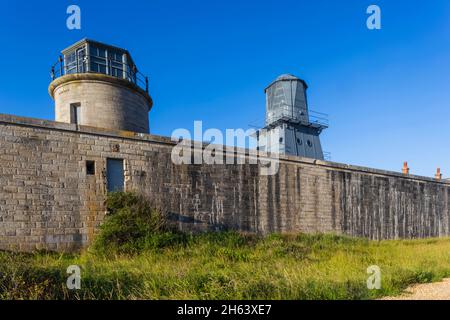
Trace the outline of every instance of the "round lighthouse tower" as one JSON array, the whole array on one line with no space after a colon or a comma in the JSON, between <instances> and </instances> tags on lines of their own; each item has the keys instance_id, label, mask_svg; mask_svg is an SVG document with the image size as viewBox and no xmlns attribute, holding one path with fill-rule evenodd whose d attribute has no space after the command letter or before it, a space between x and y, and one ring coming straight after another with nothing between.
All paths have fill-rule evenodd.
<instances>
[{"instance_id":1,"label":"round lighthouse tower","mask_svg":"<svg viewBox=\"0 0 450 320\"><path fill-rule=\"evenodd\" d=\"M49 87L49 93L55 102L55 120L61 122L119 130L124 130L142 133L149 133L149 124L148 115L153 103L148 91L148 79L139 72L128 51L120 48L87 39L83 39L63 51L59 60L52 68L52 81Z\"/></svg>"}]
</instances>

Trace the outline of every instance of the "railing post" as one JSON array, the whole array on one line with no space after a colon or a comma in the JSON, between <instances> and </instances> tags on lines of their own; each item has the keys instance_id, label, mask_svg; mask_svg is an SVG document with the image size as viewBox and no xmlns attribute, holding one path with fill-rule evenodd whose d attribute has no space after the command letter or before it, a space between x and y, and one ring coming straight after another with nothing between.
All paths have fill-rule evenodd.
<instances>
[{"instance_id":1,"label":"railing post","mask_svg":"<svg viewBox=\"0 0 450 320\"><path fill-rule=\"evenodd\" d=\"M148 94L148 78L146 75L145 79L146 87L146 91Z\"/></svg>"},{"instance_id":2,"label":"railing post","mask_svg":"<svg viewBox=\"0 0 450 320\"><path fill-rule=\"evenodd\" d=\"M60 76L63 76L64 74L63 63L63 59L61 55L59 56L60 70Z\"/></svg>"},{"instance_id":3,"label":"railing post","mask_svg":"<svg viewBox=\"0 0 450 320\"><path fill-rule=\"evenodd\" d=\"M111 75L112 77L112 69L111 64L112 66L112 61L111 57L108 56L106 60L107 65L106 68L107 75Z\"/></svg>"},{"instance_id":4,"label":"railing post","mask_svg":"<svg viewBox=\"0 0 450 320\"><path fill-rule=\"evenodd\" d=\"M53 81L55 78L55 70L54 66L52 66L51 71L51 77Z\"/></svg>"},{"instance_id":5,"label":"railing post","mask_svg":"<svg viewBox=\"0 0 450 320\"><path fill-rule=\"evenodd\" d=\"M133 80L134 84L137 84L137 69L135 65L133 64L131 73L130 78Z\"/></svg>"}]
</instances>

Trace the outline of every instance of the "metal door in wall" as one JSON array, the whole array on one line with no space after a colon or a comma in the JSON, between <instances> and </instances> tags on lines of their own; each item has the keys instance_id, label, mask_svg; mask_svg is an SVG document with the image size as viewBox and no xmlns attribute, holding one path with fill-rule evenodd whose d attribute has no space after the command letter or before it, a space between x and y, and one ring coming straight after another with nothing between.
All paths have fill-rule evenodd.
<instances>
[{"instance_id":1,"label":"metal door in wall","mask_svg":"<svg viewBox=\"0 0 450 320\"><path fill-rule=\"evenodd\" d=\"M123 191L124 189L124 173L123 160L121 159L107 159L107 190L108 192L119 191Z\"/></svg>"}]
</instances>

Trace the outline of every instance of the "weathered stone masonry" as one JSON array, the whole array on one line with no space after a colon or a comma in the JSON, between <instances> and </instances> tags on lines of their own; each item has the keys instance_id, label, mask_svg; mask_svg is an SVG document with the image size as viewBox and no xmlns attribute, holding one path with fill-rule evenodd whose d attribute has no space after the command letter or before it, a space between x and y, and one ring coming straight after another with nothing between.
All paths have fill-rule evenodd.
<instances>
[{"instance_id":1,"label":"weathered stone masonry","mask_svg":"<svg viewBox=\"0 0 450 320\"><path fill-rule=\"evenodd\" d=\"M259 165L173 165L170 154L174 144L167 138L122 131L117 131L4 115L0 115L0 249L30 250L42 248L54 250L71 250L86 246L92 239L95 231L104 216L106 158L124 158L125 174L125 190L140 190L156 203L167 208L183 230L213 230L229 228L257 233L284 232L331 232L378 239L428 237L449 235L449 205L450 183L429 178L294 157L281 157L279 174L272 176L259 175ZM95 161L95 175L86 175L86 159Z\"/></svg>"}]
</instances>

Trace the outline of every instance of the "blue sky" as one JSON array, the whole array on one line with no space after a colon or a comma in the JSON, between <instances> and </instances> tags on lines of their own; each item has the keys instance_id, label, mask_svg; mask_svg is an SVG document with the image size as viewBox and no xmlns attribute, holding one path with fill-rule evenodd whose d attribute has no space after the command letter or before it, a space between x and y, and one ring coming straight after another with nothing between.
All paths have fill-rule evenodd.
<instances>
[{"instance_id":1,"label":"blue sky","mask_svg":"<svg viewBox=\"0 0 450 320\"><path fill-rule=\"evenodd\" d=\"M203 120L203 128L247 128L251 124L263 122L265 99L263 89L279 74L292 73L306 80L309 85L308 98L311 109L329 114L331 127L322 134L323 148L331 153L333 161L391 170L400 171L403 161L408 161L413 174L432 176L439 165L446 177L450 176L450 1L362 0L328 1L276 0L180 1L176 0L118 1L3 1L0 10L0 38L3 42L0 84L0 112L38 118L53 119L53 103L47 92L49 81L49 68L56 60L60 50L85 37L127 48L142 72L150 76L150 88L155 104L150 114L151 132L160 135L170 135L175 128L193 128L193 120ZM366 8L371 4L378 4L382 11L382 29L373 31L366 29ZM82 12L82 30L66 29L66 8L72 4L80 5Z\"/></svg>"}]
</instances>

